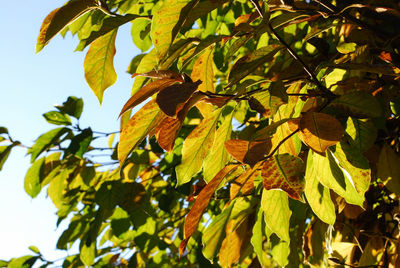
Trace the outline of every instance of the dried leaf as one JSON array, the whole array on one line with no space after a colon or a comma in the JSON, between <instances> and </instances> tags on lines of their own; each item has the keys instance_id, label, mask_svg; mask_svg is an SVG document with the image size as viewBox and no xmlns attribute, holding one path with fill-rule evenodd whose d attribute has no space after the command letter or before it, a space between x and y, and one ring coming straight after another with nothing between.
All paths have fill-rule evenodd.
<instances>
[{"instance_id":1,"label":"dried leaf","mask_svg":"<svg viewBox=\"0 0 400 268\"><path fill-rule=\"evenodd\" d=\"M300 120L300 129L299 136L302 141L315 151L322 153L326 151L328 147L332 146L339 142L345 132L341 124L337 119L330 115L322 113L311 112L307 112Z\"/></svg>"},{"instance_id":2,"label":"dried leaf","mask_svg":"<svg viewBox=\"0 0 400 268\"><path fill-rule=\"evenodd\" d=\"M193 206L186 217L185 221L184 230L184 239L181 243L179 247L179 252L181 256L184 251L187 243L192 234L196 231L200 220L202 216L205 209L206 209L211 198L214 193L223 179L230 173L240 165L227 165L206 185L197 197L195 202Z\"/></svg>"},{"instance_id":3,"label":"dried leaf","mask_svg":"<svg viewBox=\"0 0 400 268\"><path fill-rule=\"evenodd\" d=\"M234 140L229 140L225 142L225 147L228 152L233 157L239 162L248 164L254 166L256 163L265 158L265 157L269 152L271 148L271 140L253 141L249 141L236 139Z\"/></svg>"},{"instance_id":4,"label":"dried leaf","mask_svg":"<svg viewBox=\"0 0 400 268\"><path fill-rule=\"evenodd\" d=\"M185 82L183 77L182 74L176 72L171 70L155 70L144 73L136 73L132 74L132 78L137 76L141 76L150 78L155 79L170 79L175 81L176 82Z\"/></svg>"},{"instance_id":5,"label":"dried leaf","mask_svg":"<svg viewBox=\"0 0 400 268\"><path fill-rule=\"evenodd\" d=\"M241 195L249 195L254 189L254 180L259 174L259 170L256 168L252 168L254 169L249 169L245 172L243 173L237 178L233 181L231 186L230 189L230 200L232 200L236 198L239 193L241 193Z\"/></svg>"}]
</instances>

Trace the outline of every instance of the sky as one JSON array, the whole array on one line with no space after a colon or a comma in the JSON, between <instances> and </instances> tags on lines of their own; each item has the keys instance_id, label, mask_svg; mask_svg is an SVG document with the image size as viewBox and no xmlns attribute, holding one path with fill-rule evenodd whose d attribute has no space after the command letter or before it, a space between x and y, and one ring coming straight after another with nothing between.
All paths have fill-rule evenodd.
<instances>
[{"instance_id":1,"label":"sky","mask_svg":"<svg viewBox=\"0 0 400 268\"><path fill-rule=\"evenodd\" d=\"M129 98L133 82L126 70L132 58L139 53L133 44L130 34L130 23L119 29L116 44L117 52L114 62L118 78L117 82L106 91L101 106L84 79L83 63L86 52L73 52L79 41L77 37L73 38L70 33L64 39L60 36L55 37L39 54L35 54L35 46L41 23L48 13L64 4L65 0L26 0L22 1L3 1L0 19L0 82L0 126L7 127L12 137L30 146L39 135L57 126L48 124L41 115L46 112L54 109L53 105L63 103L69 95L84 98L84 109L80 122L82 128L90 126L93 130L105 132L117 131L119 127L118 115L123 105ZM67 225L63 224L56 229L56 209L43 190L36 199L30 198L24 191L24 177L29 165L29 159L24 148L14 148L9 158L0 172L0 259L4 260L32 253L27 248L32 245L37 246L46 259L55 260L66 256L66 252L56 250L55 246L58 238Z\"/></svg>"}]
</instances>

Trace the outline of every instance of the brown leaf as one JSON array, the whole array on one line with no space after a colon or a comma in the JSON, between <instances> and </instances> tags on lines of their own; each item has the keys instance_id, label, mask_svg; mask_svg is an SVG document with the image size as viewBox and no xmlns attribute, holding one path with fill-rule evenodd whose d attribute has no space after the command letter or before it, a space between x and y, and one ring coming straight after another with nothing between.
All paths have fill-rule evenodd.
<instances>
[{"instance_id":1,"label":"brown leaf","mask_svg":"<svg viewBox=\"0 0 400 268\"><path fill-rule=\"evenodd\" d=\"M131 78L138 76L142 76L155 79L171 79L177 82L185 82L182 75L174 71L170 70L154 70L149 72L143 73L136 73L132 74Z\"/></svg>"},{"instance_id":2,"label":"brown leaf","mask_svg":"<svg viewBox=\"0 0 400 268\"><path fill-rule=\"evenodd\" d=\"M209 97L204 99L204 102L209 103L215 106L220 107L224 106L232 97L228 96L222 96L218 97Z\"/></svg>"},{"instance_id":3,"label":"brown leaf","mask_svg":"<svg viewBox=\"0 0 400 268\"><path fill-rule=\"evenodd\" d=\"M159 92L156 98L156 101L162 111L169 116L175 116L177 113L189 99L202 81L198 81L193 83L186 83L173 85L165 88Z\"/></svg>"},{"instance_id":4,"label":"brown leaf","mask_svg":"<svg viewBox=\"0 0 400 268\"><path fill-rule=\"evenodd\" d=\"M247 195L251 194L254 189L254 179L258 176L259 172L256 168L252 168L254 169L249 169L245 172L243 173L237 178L233 181L231 186L230 189L230 200L232 200L236 198L239 193L241 193L241 195Z\"/></svg>"},{"instance_id":5,"label":"brown leaf","mask_svg":"<svg viewBox=\"0 0 400 268\"><path fill-rule=\"evenodd\" d=\"M312 112L308 112L304 115L303 115L300 121L300 130L299 135L300 139L312 149L317 152L324 153L327 149L329 147L338 143L344 134L344 130L340 122L334 117L330 115L322 113Z\"/></svg>"},{"instance_id":6,"label":"brown leaf","mask_svg":"<svg viewBox=\"0 0 400 268\"><path fill-rule=\"evenodd\" d=\"M204 188L197 197L195 202L193 206L186 217L185 221L184 230L184 238L181 243L179 247L179 253L181 256L186 247L187 242L193 233L197 230L198 224L202 216L204 211L207 207L210 200L212 196L225 176L226 176L230 173L235 169L241 165L227 165L220 171L217 174Z\"/></svg>"},{"instance_id":7,"label":"brown leaf","mask_svg":"<svg viewBox=\"0 0 400 268\"><path fill-rule=\"evenodd\" d=\"M254 166L258 162L264 158L269 152L271 148L271 143L270 139L258 141L249 141L236 139L234 140L229 140L225 142L225 147L229 154L233 157L239 162L248 164Z\"/></svg>"},{"instance_id":8,"label":"brown leaf","mask_svg":"<svg viewBox=\"0 0 400 268\"><path fill-rule=\"evenodd\" d=\"M301 200L301 193L303 192L305 184L301 177L303 172L303 163L301 159L293 156L289 154L283 154L279 155L275 155L269 159L265 162L262 168L261 175L263 178L263 185L266 190L275 189L280 189L284 191L292 198L297 200Z\"/></svg>"},{"instance_id":9,"label":"brown leaf","mask_svg":"<svg viewBox=\"0 0 400 268\"><path fill-rule=\"evenodd\" d=\"M128 110L133 108L150 97L154 94L169 86L173 85L177 81L172 79L164 78L165 79L157 80L148 84L135 93L126 103L122 109L119 116L123 114Z\"/></svg>"}]
</instances>

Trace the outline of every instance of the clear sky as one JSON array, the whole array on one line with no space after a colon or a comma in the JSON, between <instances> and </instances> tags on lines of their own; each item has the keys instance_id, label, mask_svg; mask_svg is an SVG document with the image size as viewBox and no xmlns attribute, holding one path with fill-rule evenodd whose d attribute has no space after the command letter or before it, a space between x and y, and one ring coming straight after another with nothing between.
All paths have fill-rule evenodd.
<instances>
[{"instance_id":1,"label":"clear sky","mask_svg":"<svg viewBox=\"0 0 400 268\"><path fill-rule=\"evenodd\" d=\"M132 80L126 70L131 59L140 52L133 45L130 35L130 23L119 29L117 40L117 53L114 61L118 77L117 83L106 91L102 107L85 82L83 68L85 52L73 52L78 42L77 37L73 39L69 33L64 40L59 36L54 39L39 54L35 54L35 44L41 23L49 12L65 3L65 0L25 0L23 1L3 1L0 19L0 82L0 125L8 128L11 135L25 144L30 145L41 134L57 126L52 126L45 121L42 114L53 109L53 104L61 104L71 95L83 98L85 105L81 120L81 127L91 126L93 130L108 132L118 130L119 124L117 118L120 110L130 95ZM0 259L6 260L32 253L27 249L31 245L37 246L46 258L52 260L63 257L65 253L55 249L57 239L67 225L56 228L56 210L50 199L46 198L46 191L42 191L38 198L32 199L24 192L24 177L30 163L24 148L18 148L13 150L0 175Z\"/></svg>"}]
</instances>

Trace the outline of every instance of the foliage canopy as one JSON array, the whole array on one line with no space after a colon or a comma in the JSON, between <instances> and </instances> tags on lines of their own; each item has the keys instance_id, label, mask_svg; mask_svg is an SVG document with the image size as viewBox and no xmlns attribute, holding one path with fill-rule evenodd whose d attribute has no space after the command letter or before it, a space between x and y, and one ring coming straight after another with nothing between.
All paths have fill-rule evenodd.
<instances>
[{"instance_id":1,"label":"foliage canopy","mask_svg":"<svg viewBox=\"0 0 400 268\"><path fill-rule=\"evenodd\" d=\"M70 32L79 38L78 52L88 47L84 63L86 81L101 103L104 91L118 79L113 64L119 26L132 23L132 40L143 53L134 57L127 71L134 77L131 97L121 109L121 132L102 134L89 128L81 129L78 122L83 108L83 99L71 97L62 105L43 115L48 122L59 126L40 136L28 150L32 164L25 177L25 191L34 199L44 188L58 210L59 223L69 219L69 226L58 239L57 248L65 250L79 242L80 254L65 257L62 266L127 267L267 267L280 266L297 267L344 266L399 267L400 125L400 27L400 5L398 1L332 1L166 0L162 1L146 0L71 0L48 15L42 24L36 47L40 52L55 35ZM37 248L31 247L34 254L1 262L4 267L29 267L39 260L45 267L55 264L43 257ZM6 128L0 128L0 170L13 147L22 145L11 137ZM108 148L95 147L92 141L108 137ZM131 110L141 103L146 104L132 115ZM106 162L97 152L109 152Z\"/></svg>"}]
</instances>

